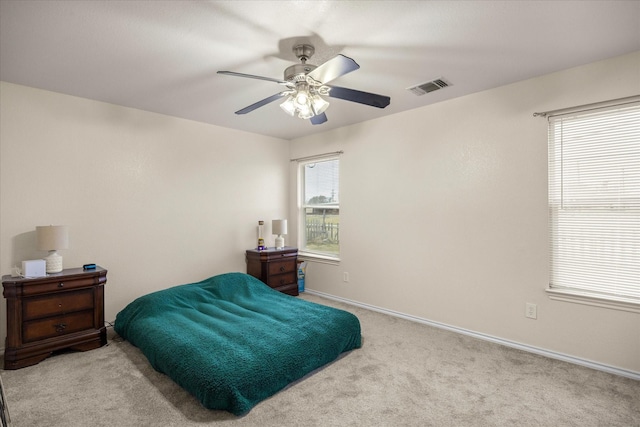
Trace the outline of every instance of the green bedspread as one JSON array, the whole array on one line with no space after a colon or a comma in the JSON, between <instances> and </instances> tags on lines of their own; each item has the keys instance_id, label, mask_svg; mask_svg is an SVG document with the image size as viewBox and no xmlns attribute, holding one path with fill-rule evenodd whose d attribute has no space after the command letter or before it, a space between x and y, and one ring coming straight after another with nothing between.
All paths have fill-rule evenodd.
<instances>
[{"instance_id":1,"label":"green bedspread","mask_svg":"<svg viewBox=\"0 0 640 427\"><path fill-rule=\"evenodd\" d=\"M132 302L116 316L115 331L142 351L156 370L167 375L197 398L206 408L226 410L236 415L245 414L259 402L315 369L335 360L341 353L361 346L360 321L351 313L289 296L273 290L254 277L240 273L230 273L212 277L201 282L178 286L143 296Z\"/></svg>"}]
</instances>

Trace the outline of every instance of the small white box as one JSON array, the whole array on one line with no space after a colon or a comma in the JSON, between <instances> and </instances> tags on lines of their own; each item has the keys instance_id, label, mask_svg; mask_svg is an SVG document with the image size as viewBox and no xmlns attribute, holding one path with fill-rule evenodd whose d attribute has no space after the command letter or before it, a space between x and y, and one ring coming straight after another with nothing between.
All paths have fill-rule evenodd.
<instances>
[{"instance_id":1,"label":"small white box","mask_svg":"<svg viewBox=\"0 0 640 427\"><path fill-rule=\"evenodd\" d=\"M22 261L22 273L25 278L29 278L46 277L46 261L42 259L38 260L32 260Z\"/></svg>"}]
</instances>

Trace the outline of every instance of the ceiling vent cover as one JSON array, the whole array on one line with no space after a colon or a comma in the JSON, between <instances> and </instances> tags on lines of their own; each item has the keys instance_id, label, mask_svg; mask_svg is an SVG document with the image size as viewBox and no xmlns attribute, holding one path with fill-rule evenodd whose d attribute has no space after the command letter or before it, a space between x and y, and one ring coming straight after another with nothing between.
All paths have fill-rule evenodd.
<instances>
[{"instance_id":1,"label":"ceiling vent cover","mask_svg":"<svg viewBox=\"0 0 640 427\"><path fill-rule=\"evenodd\" d=\"M453 85L447 81L443 78L440 78L427 82L417 85L406 89L417 95L419 96Z\"/></svg>"}]
</instances>

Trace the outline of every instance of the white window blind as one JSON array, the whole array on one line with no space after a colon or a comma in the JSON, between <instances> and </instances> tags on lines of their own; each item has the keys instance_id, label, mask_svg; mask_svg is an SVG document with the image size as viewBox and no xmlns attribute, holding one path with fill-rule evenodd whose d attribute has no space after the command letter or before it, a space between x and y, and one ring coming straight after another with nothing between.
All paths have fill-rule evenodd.
<instances>
[{"instance_id":1,"label":"white window blind","mask_svg":"<svg viewBox=\"0 0 640 427\"><path fill-rule=\"evenodd\" d=\"M621 105L551 116L549 122L550 288L578 292L604 299L617 300L640 305L640 101Z\"/></svg>"}]
</instances>

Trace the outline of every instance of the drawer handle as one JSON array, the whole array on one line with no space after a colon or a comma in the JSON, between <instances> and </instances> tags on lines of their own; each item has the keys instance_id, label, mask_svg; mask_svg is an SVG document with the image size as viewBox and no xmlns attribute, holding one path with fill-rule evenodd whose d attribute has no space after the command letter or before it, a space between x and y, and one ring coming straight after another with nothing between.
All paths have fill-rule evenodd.
<instances>
[{"instance_id":1,"label":"drawer handle","mask_svg":"<svg viewBox=\"0 0 640 427\"><path fill-rule=\"evenodd\" d=\"M59 282L58 285L59 288L63 288L64 287L64 283L63 282Z\"/></svg>"},{"instance_id":2,"label":"drawer handle","mask_svg":"<svg viewBox=\"0 0 640 427\"><path fill-rule=\"evenodd\" d=\"M285 284L285 280L284 279L280 279L280 284L283 285Z\"/></svg>"},{"instance_id":3,"label":"drawer handle","mask_svg":"<svg viewBox=\"0 0 640 427\"><path fill-rule=\"evenodd\" d=\"M62 323L54 325L56 330L56 332L62 332L66 329L67 325L65 323Z\"/></svg>"},{"instance_id":4,"label":"drawer handle","mask_svg":"<svg viewBox=\"0 0 640 427\"><path fill-rule=\"evenodd\" d=\"M279 272L284 272L285 271L285 267L283 266L281 266L279 270L281 271Z\"/></svg>"}]
</instances>

